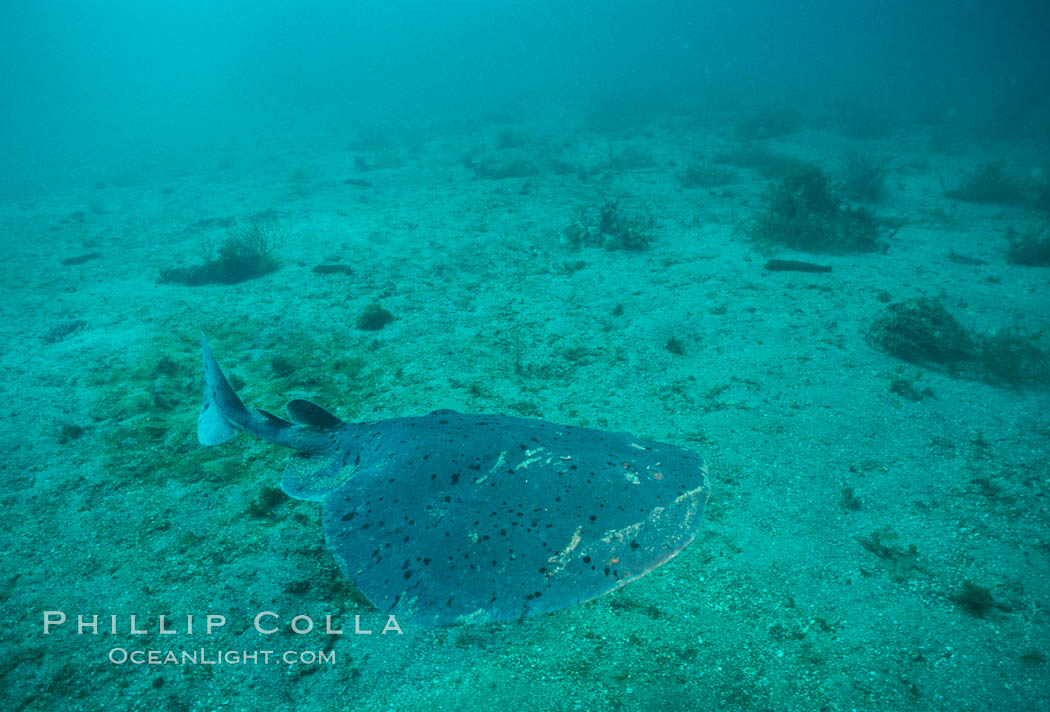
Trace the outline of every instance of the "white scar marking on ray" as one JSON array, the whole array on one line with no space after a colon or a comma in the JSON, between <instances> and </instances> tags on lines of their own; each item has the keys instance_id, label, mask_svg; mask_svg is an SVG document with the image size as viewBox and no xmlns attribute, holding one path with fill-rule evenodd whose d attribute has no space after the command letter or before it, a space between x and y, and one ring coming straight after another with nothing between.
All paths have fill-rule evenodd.
<instances>
[{"instance_id":1,"label":"white scar marking on ray","mask_svg":"<svg viewBox=\"0 0 1050 712\"><path fill-rule=\"evenodd\" d=\"M564 569L572 552L577 548L582 541L582 526L577 526L568 544L562 551L548 559L548 563L553 564L555 568L545 573L545 578L549 579Z\"/></svg>"}]
</instances>

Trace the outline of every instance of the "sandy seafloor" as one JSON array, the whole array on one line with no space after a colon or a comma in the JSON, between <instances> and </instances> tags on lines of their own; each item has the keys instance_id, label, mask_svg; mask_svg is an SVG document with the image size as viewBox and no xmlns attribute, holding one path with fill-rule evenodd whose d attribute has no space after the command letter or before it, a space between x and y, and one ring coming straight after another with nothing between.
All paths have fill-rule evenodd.
<instances>
[{"instance_id":1,"label":"sandy seafloor","mask_svg":"<svg viewBox=\"0 0 1050 712\"><path fill-rule=\"evenodd\" d=\"M720 119L669 118L604 132L570 116L514 123L518 151L544 168L532 178L478 179L460 158L478 146L495 152L503 125L346 128L323 138L187 146L179 167L146 158L118 167L70 166L68 175L1 205L3 550L2 707L6 710L488 709L599 710L969 710L1050 708L1050 584L1047 499L1050 397L1044 388L1007 389L903 363L866 345L863 334L891 300L937 296L969 329L1050 328L1050 270L1006 264L1004 230L1039 220L1026 209L952 202L943 193L977 165L1000 158L1023 170L1033 158L1027 146L957 141L950 152L935 152L921 127L873 141L850 141L816 125L763 145L833 169L850 150L884 156L890 163L889 193L876 212L903 222L882 253L822 257L755 247L737 227L758 209L767 180L744 167L719 189L684 189L677 176L692 157L708 159L738 144ZM287 453L245 437L211 450L196 444L202 328L248 404L279 411L289 397L313 397L347 419L378 419L444 408L523 415L631 433L696 449L708 459L713 492L699 537L673 561L613 594L571 609L517 623L416 630L397 636L258 635L248 628L254 611L294 614L382 622L344 581L322 541L318 504L285 499L268 509L257 504L277 484ZM287 231L277 273L238 285L193 287L157 283L160 269L197 261L201 219L244 216L273 209ZM333 666L115 666L105 660L111 647L334 650ZM655 218L649 251L569 250L560 235L580 206L595 211L605 197ZM146 636L41 634L47 611L148 616L153 632ZM158 636L157 614L224 613L231 622L216 636ZM967 582L988 588L996 603L980 618L954 601ZM766 273L769 256L831 264L831 274ZM397 317L379 332L357 330L357 314L376 300ZM652 166L615 170L602 164L627 150L652 155ZM897 377L935 394L915 402L890 391ZM310 268L325 261L351 264L354 275L317 275ZM74 267L60 261L93 250L102 256ZM968 266L948 260L950 250L988 263ZM587 171L551 171L551 158ZM59 340L54 328L84 322ZM665 348L671 336L684 346L680 355ZM359 172L355 158L384 167ZM888 546L880 557L864 541Z\"/></svg>"}]
</instances>

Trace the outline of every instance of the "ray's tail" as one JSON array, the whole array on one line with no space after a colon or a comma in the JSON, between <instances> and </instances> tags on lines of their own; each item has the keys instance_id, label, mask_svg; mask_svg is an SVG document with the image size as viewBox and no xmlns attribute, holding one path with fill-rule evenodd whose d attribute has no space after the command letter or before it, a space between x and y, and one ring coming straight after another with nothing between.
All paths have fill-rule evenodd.
<instances>
[{"instance_id":1,"label":"ray's tail","mask_svg":"<svg viewBox=\"0 0 1050 712\"><path fill-rule=\"evenodd\" d=\"M338 438L334 433L348 426L341 419L315 403L301 399L294 399L287 404L286 409L291 421L262 409L248 410L226 378L203 334L201 340L204 374L204 394L197 430L200 443L205 446L214 446L225 442L243 431L269 442L309 453L316 453L330 449Z\"/></svg>"},{"instance_id":2,"label":"ray's tail","mask_svg":"<svg viewBox=\"0 0 1050 712\"><path fill-rule=\"evenodd\" d=\"M229 383L202 333L201 341L204 371L204 390L202 406L198 421L198 439L203 446L214 446L227 441L243 430L247 429L253 417Z\"/></svg>"}]
</instances>

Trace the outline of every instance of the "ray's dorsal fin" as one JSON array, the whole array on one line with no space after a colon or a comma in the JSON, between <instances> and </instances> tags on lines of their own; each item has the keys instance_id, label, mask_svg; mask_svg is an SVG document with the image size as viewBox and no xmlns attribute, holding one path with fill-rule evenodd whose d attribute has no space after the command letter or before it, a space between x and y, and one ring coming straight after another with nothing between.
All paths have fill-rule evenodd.
<instances>
[{"instance_id":1,"label":"ray's dorsal fin","mask_svg":"<svg viewBox=\"0 0 1050 712\"><path fill-rule=\"evenodd\" d=\"M324 408L310 401L302 399L296 399L289 402L286 407L286 411L295 423L323 430L338 428L345 424L342 420Z\"/></svg>"},{"instance_id":2,"label":"ray's dorsal fin","mask_svg":"<svg viewBox=\"0 0 1050 712\"><path fill-rule=\"evenodd\" d=\"M294 426L294 423L278 416L273 413L261 408L256 408L257 412L266 418L270 422L279 427L290 427Z\"/></svg>"}]
</instances>

